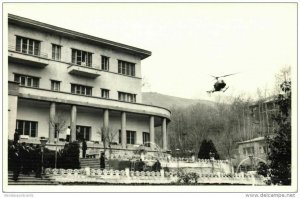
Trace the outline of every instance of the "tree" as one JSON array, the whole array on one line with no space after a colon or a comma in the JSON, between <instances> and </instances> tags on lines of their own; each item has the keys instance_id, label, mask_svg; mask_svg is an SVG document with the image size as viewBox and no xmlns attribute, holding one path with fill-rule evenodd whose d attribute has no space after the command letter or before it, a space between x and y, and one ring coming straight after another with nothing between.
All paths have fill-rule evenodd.
<instances>
[{"instance_id":1,"label":"tree","mask_svg":"<svg viewBox=\"0 0 300 198\"><path fill-rule=\"evenodd\" d=\"M270 176L272 184L276 184L291 185L291 116L291 84L291 80L285 80L280 86L283 93L278 95L276 102L279 108L279 113L273 118L276 122L278 126L274 132L274 136L271 137L269 136L266 137L269 148L268 156L268 160L270 160Z\"/></svg>"},{"instance_id":2,"label":"tree","mask_svg":"<svg viewBox=\"0 0 300 198\"><path fill-rule=\"evenodd\" d=\"M204 139L201 144L200 149L198 154L198 158L203 159L210 159L212 156L213 155L215 159L219 159L220 158L218 153L215 147L213 142L211 141L213 140L208 140L208 141Z\"/></svg>"},{"instance_id":3,"label":"tree","mask_svg":"<svg viewBox=\"0 0 300 198\"><path fill-rule=\"evenodd\" d=\"M56 147L55 152L55 169L57 166L57 143L59 139L59 135L61 131L64 131L67 127L67 123L65 119L65 118L66 117L61 114L56 114L56 115L52 117L52 115L49 122L49 123L52 128L54 128L54 131L56 135L56 139L55 143Z\"/></svg>"},{"instance_id":4,"label":"tree","mask_svg":"<svg viewBox=\"0 0 300 198\"><path fill-rule=\"evenodd\" d=\"M67 123L65 119L66 116L65 116L61 114L56 114L55 116L51 117L49 123L52 128L53 126L57 139L59 138L60 131L61 132L67 129Z\"/></svg>"},{"instance_id":5,"label":"tree","mask_svg":"<svg viewBox=\"0 0 300 198\"><path fill-rule=\"evenodd\" d=\"M261 175L265 177L269 176L269 166L266 164L262 162L259 162L257 170L257 174Z\"/></svg>"},{"instance_id":6,"label":"tree","mask_svg":"<svg viewBox=\"0 0 300 198\"><path fill-rule=\"evenodd\" d=\"M105 154L106 152L106 150L109 149L109 159L111 158L112 150L111 146L115 140L116 137L118 133L118 130L115 130L109 127L101 127L101 129L96 133L100 134L102 142L103 142L104 152Z\"/></svg>"}]
</instances>

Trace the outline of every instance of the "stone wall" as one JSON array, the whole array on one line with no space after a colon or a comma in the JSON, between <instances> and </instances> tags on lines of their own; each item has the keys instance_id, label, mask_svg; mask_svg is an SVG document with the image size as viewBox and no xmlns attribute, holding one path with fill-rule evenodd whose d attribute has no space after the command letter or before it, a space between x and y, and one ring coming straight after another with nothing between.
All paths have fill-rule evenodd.
<instances>
[{"instance_id":1,"label":"stone wall","mask_svg":"<svg viewBox=\"0 0 300 198\"><path fill-rule=\"evenodd\" d=\"M62 184L67 183L83 183L116 184L177 184L178 177L177 176L177 172L174 171L170 172L165 172L163 169L159 172L148 172L130 171L127 169L121 171L115 170L108 170L92 169L87 168L83 169L68 170L60 169L46 169L45 171L46 175L52 178L57 182ZM198 184L233 184L256 185L265 185L263 177L251 175L246 175L242 173L229 175L227 174L217 174L199 174Z\"/></svg>"}]
</instances>

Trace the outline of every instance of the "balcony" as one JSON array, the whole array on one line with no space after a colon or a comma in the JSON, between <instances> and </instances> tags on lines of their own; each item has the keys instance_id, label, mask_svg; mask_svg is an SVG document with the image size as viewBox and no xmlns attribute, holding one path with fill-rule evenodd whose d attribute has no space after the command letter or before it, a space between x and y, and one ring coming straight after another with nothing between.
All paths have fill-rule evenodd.
<instances>
[{"instance_id":1,"label":"balcony","mask_svg":"<svg viewBox=\"0 0 300 198\"><path fill-rule=\"evenodd\" d=\"M163 117L170 119L170 111L164 108L155 106L142 104L138 103L134 103L122 102L117 100L98 98L100 97L90 96L76 95L71 93L65 92L56 92L49 90L35 88L25 87L19 87L19 92L18 97L36 100L56 102L60 103L77 105L105 109L109 109L113 110L122 111L147 115L153 115Z\"/></svg>"},{"instance_id":2,"label":"balcony","mask_svg":"<svg viewBox=\"0 0 300 198\"><path fill-rule=\"evenodd\" d=\"M67 69L69 74L71 74L85 77L92 78L96 78L100 76L100 70L97 69L92 67L85 66L73 65L73 64L69 66L68 67Z\"/></svg>"},{"instance_id":3,"label":"balcony","mask_svg":"<svg viewBox=\"0 0 300 198\"><path fill-rule=\"evenodd\" d=\"M11 44L8 48L8 61L11 62L23 64L27 64L26 65L35 67L42 68L46 67L49 63L48 56L46 53L41 53L40 51L38 55L35 55L27 53L22 53L21 51L17 51L15 46L11 46Z\"/></svg>"}]
</instances>

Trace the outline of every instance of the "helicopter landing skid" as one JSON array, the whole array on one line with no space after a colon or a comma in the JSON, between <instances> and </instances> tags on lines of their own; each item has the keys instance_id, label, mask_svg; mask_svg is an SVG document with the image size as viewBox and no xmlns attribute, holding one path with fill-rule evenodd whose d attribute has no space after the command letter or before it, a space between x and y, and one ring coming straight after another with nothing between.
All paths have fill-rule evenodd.
<instances>
[{"instance_id":1,"label":"helicopter landing skid","mask_svg":"<svg viewBox=\"0 0 300 198\"><path fill-rule=\"evenodd\" d=\"M229 87L230 86L224 88L226 89L223 90L223 94Z\"/></svg>"}]
</instances>

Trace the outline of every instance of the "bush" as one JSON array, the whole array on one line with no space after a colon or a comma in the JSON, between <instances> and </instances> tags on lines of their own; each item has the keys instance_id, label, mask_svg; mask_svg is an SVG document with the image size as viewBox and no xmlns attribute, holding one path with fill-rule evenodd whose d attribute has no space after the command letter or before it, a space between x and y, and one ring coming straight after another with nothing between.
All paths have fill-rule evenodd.
<instances>
[{"instance_id":1,"label":"bush","mask_svg":"<svg viewBox=\"0 0 300 198\"><path fill-rule=\"evenodd\" d=\"M259 164L258 163L257 174L261 175L265 177L267 177L269 174L269 168L265 163L261 162Z\"/></svg>"},{"instance_id":2,"label":"bush","mask_svg":"<svg viewBox=\"0 0 300 198\"><path fill-rule=\"evenodd\" d=\"M64 149L58 151L57 154L57 161L56 168L71 169L76 169L80 168L79 157L79 143L77 142L71 142L73 143L66 144L64 148ZM44 167L47 168L55 168L55 151L45 148L44 151Z\"/></svg>"},{"instance_id":3,"label":"bush","mask_svg":"<svg viewBox=\"0 0 300 198\"><path fill-rule=\"evenodd\" d=\"M197 184L198 182L199 176L200 175L194 172L185 172L181 169L180 171L179 169L178 175L178 179L177 183L182 184Z\"/></svg>"},{"instance_id":4,"label":"bush","mask_svg":"<svg viewBox=\"0 0 300 198\"><path fill-rule=\"evenodd\" d=\"M64 149L60 152L59 151L59 155L58 155L60 159L59 161L61 166L61 168L68 169L76 169L80 168L79 155L80 151L80 147L78 142L76 141L73 142L68 144L66 144Z\"/></svg>"},{"instance_id":5,"label":"bush","mask_svg":"<svg viewBox=\"0 0 300 198\"><path fill-rule=\"evenodd\" d=\"M220 159L219 155L215 147L213 142L211 141L213 140L208 140L208 141L204 139L201 144L198 155L199 160L200 159L209 159L213 156L210 155L213 155L214 159L218 160L219 159Z\"/></svg>"}]
</instances>

